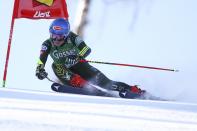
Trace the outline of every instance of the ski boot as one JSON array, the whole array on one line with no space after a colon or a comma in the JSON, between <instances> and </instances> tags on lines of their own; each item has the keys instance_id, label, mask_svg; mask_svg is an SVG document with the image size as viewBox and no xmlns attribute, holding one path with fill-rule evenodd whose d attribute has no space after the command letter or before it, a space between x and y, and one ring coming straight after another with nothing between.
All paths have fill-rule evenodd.
<instances>
[{"instance_id":1,"label":"ski boot","mask_svg":"<svg viewBox=\"0 0 197 131\"><path fill-rule=\"evenodd\" d=\"M119 91L119 93L120 97L127 98L135 99L138 98L143 98L145 93L146 93L146 91L141 89L136 85L132 86L129 87L131 88L124 90L126 89Z\"/></svg>"},{"instance_id":2,"label":"ski boot","mask_svg":"<svg viewBox=\"0 0 197 131\"><path fill-rule=\"evenodd\" d=\"M139 94L143 94L147 91L141 89L136 85L132 86L131 85L130 91L133 93Z\"/></svg>"}]
</instances>

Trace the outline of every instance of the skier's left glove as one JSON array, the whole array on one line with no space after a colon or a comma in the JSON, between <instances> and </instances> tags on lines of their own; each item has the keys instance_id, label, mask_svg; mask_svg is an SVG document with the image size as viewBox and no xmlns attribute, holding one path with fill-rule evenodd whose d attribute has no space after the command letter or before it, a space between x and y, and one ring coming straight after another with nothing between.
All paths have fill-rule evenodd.
<instances>
[{"instance_id":1,"label":"skier's left glove","mask_svg":"<svg viewBox=\"0 0 197 131\"><path fill-rule=\"evenodd\" d=\"M43 64L39 64L36 69L36 75L38 78L38 79L42 80L48 76L48 74L45 70Z\"/></svg>"}]
</instances>

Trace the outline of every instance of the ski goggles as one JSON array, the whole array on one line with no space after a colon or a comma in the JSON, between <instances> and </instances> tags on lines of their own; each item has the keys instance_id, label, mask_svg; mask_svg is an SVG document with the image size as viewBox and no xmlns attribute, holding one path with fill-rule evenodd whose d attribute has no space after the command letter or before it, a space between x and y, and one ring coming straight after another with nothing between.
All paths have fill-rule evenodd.
<instances>
[{"instance_id":1,"label":"ski goggles","mask_svg":"<svg viewBox=\"0 0 197 131\"><path fill-rule=\"evenodd\" d=\"M51 34L51 37L52 41L63 41L65 39L65 35L61 35Z\"/></svg>"}]
</instances>

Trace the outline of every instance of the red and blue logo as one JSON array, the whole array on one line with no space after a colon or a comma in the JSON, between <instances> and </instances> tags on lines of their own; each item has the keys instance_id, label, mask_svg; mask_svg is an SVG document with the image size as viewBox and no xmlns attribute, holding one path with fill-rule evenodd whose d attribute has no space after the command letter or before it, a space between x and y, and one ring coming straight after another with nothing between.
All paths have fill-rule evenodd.
<instances>
[{"instance_id":1,"label":"red and blue logo","mask_svg":"<svg viewBox=\"0 0 197 131\"><path fill-rule=\"evenodd\" d=\"M53 30L62 30L62 27L60 26L53 26Z\"/></svg>"}]
</instances>

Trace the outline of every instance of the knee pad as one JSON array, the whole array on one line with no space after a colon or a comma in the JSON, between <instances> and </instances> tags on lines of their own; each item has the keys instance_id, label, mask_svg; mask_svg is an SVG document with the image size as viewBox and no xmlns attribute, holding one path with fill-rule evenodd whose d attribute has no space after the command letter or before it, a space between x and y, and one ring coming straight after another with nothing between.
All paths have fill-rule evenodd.
<instances>
[{"instance_id":1,"label":"knee pad","mask_svg":"<svg viewBox=\"0 0 197 131\"><path fill-rule=\"evenodd\" d=\"M71 79L72 73L73 72L71 72L64 67L63 65L59 64L54 64L53 62L52 67L52 68L56 76L63 84L68 85L69 85L69 80Z\"/></svg>"}]
</instances>

